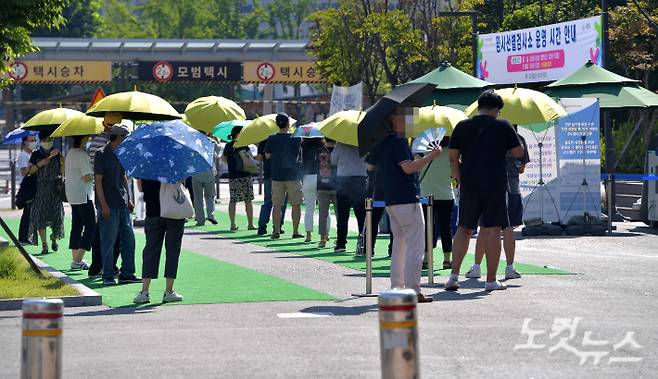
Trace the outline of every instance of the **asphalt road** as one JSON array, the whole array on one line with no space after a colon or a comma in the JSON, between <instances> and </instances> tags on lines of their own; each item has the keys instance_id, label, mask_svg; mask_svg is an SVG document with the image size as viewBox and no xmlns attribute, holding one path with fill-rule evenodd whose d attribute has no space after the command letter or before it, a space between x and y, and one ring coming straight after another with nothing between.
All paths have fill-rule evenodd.
<instances>
[{"instance_id":1,"label":"asphalt road","mask_svg":"<svg viewBox=\"0 0 658 379\"><path fill-rule=\"evenodd\" d=\"M658 235L639 224L619 224L619 231L613 237L543 238L518 241L518 261L560 268L577 274L565 276L530 276L508 282L509 290L487 294L482 281L468 280L458 293L445 292L441 286L446 277L438 277L439 285L424 288L424 292L435 297L435 303L419 305L419 340L422 377L485 378L621 378L656 377L658 352ZM336 296L340 300L332 302L274 302L206 305L162 306L142 309L70 308L66 310L64 340L64 378L102 377L155 378L375 378L380 377L379 337L376 298L354 299L350 293L363 291L363 274L311 258L288 259L290 254L264 251L263 247L241 244L203 234L188 234L183 241L186 248L227 261L250 267ZM19 377L20 361L20 312L0 312L0 378ZM329 312L331 317L281 318L281 313L310 313ZM384 289L388 284L387 279L375 278L374 290ZM568 322L577 324L573 332L560 328ZM532 349L527 349L529 333L535 333ZM527 325L530 332L522 334L524 319L531 319ZM581 352L600 352L596 363L596 355L586 356ZM635 343L620 344L629 335ZM619 358L640 360L636 362L618 362Z\"/></svg>"}]
</instances>

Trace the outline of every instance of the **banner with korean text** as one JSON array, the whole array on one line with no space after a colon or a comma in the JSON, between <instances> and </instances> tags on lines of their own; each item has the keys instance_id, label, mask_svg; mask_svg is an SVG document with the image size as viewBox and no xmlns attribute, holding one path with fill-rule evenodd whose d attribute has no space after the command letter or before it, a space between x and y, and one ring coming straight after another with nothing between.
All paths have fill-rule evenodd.
<instances>
[{"instance_id":1,"label":"banner with korean text","mask_svg":"<svg viewBox=\"0 0 658 379\"><path fill-rule=\"evenodd\" d=\"M316 83L322 81L315 62L305 61L272 61L270 62L244 62L243 67L243 81L246 83Z\"/></svg>"},{"instance_id":2,"label":"banner with korean text","mask_svg":"<svg viewBox=\"0 0 658 379\"><path fill-rule=\"evenodd\" d=\"M40 61L18 60L12 63L9 76L18 83L95 83L110 82L112 78L112 61Z\"/></svg>"},{"instance_id":3,"label":"banner with korean text","mask_svg":"<svg viewBox=\"0 0 658 379\"><path fill-rule=\"evenodd\" d=\"M600 156L599 104L597 99L561 99L560 102L568 112L566 116L553 123L518 126L518 132L527 142L530 161L525 167L525 171L520 177L520 184L524 207L524 220L540 218L547 222L557 222L566 223L572 217L587 212L593 216L600 216L601 208L600 199L601 195L600 182Z\"/></svg>"},{"instance_id":4,"label":"banner with korean text","mask_svg":"<svg viewBox=\"0 0 658 379\"><path fill-rule=\"evenodd\" d=\"M477 60L476 65L478 77L489 82L507 84L530 82L552 81L560 79L574 72L585 64L589 59L600 66L603 58L601 16L588 18L532 28L480 35L477 50Z\"/></svg>"}]
</instances>

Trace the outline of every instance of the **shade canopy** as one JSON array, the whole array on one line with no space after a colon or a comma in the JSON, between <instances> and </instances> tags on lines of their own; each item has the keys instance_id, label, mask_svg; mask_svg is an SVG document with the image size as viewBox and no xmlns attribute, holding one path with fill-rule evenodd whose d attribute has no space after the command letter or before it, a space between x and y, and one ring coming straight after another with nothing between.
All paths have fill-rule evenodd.
<instances>
[{"instance_id":1,"label":"shade canopy","mask_svg":"<svg viewBox=\"0 0 658 379\"><path fill-rule=\"evenodd\" d=\"M494 84L474 77L460 70L455 68L449 62L443 62L440 67L418 78L411 81L410 83L427 83L434 84L437 89L480 89L492 87Z\"/></svg>"},{"instance_id":2,"label":"shade canopy","mask_svg":"<svg viewBox=\"0 0 658 379\"><path fill-rule=\"evenodd\" d=\"M658 94L652 92L644 88L637 85L620 85L608 84L606 85L595 85L572 87L563 87L552 89L546 93L554 98L598 98L601 109L633 109L654 108L658 108Z\"/></svg>"},{"instance_id":3,"label":"shade canopy","mask_svg":"<svg viewBox=\"0 0 658 379\"><path fill-rule=\"evenodd\" d=\"M549 89L571 86L587 86L597 84L625 84L638 85L640 81L624 77L594 64L589 60L585 65L570 75L569 75L546 86Z\"/></svg>"}]
</instances>

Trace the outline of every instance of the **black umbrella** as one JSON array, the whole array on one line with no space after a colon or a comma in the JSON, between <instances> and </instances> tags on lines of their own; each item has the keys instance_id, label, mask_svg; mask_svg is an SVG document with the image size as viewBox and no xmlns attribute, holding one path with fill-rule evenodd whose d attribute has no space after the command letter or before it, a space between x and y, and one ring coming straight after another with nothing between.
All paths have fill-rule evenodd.
<instances>
[{"instance_id":1,"label":"black umbrella","mask_svg":"<svg viewBox=\"0 0 658 379\"><path fill-rule=\"evenodd\" d=\"M371 107L367 110L365 116L358 126L358 141L360 154L365 155L378 143L389 135L391 130L386 121L387 117L399 106L406 107L421 107L431 95L436 85L427 83L407 83L394 88L391 92L380 99Z\"/></svg>"}]
</instances>

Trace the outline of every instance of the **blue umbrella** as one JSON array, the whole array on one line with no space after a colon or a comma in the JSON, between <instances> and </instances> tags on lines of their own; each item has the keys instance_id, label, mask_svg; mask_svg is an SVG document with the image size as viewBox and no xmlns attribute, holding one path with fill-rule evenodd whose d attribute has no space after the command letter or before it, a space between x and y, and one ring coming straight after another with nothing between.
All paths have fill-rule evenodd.
<instances>
[{"instance_id":1,"label":"blue umbrella","mask_svg":"<svg viewBox=\"0 0 658 379\"><path fill-rule=\"evenodd\" d=\"M324 136L320 131L318 127L318 123L311 123L298 127L293 134L293 137L308 138L323 138Z\"/></svg>"},{"instance_id":2,"label":"blue umbrella","mask_svg":"<svg viewBox=\"0 0 658 379\"><path fill-rule=\"evenodd\" d=\"M4 138L2 145L13 144L17 144L21 143L24 137L37 135L39 132L37 131L18 128L8 133Z\"/></svg>"},{"instance_id":3,"label":"blue umbrella","mask_svg":"<svg viewBox=\"0 0 658 379\"><path fill-rule=\"evenodd\" d=\"M202 133L190 127L180 120L158 122L144 125L129 135L117 149L117 156L129 176L138 178L156 180L162 182L173 183L212 168L213 156L215 146L213 142Z\"/></svg>"}]
</instances>

